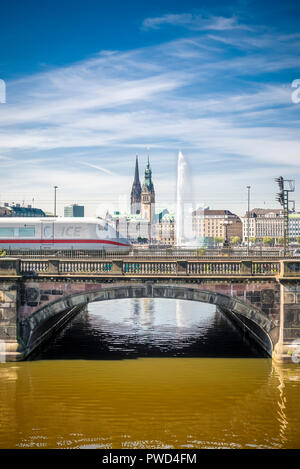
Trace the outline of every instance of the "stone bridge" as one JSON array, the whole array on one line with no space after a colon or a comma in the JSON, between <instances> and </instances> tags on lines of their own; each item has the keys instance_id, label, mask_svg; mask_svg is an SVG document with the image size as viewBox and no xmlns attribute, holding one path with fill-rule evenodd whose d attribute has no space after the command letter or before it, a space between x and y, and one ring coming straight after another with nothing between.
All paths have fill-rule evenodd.
<instances>
[{"instance_id":1,"label":"stone bridge","mask_svg":"<svg viewBox=\"0 0 300 469\"><path fill-rule=\"evenodd\" d=\"M203 260L199 259L185 260L159 259L153 260L124 259L104 260L73 260L45 259L27 260L7 258L0 259L0 357L1 361L23 360L35 349L49 338L87 304L91 302L124 298L142 298L146 297L182 299L214 304L243 329L278 362L291 361L300 342L300 261L295 259L283 260Z\"/></svg>"}]
</instances>

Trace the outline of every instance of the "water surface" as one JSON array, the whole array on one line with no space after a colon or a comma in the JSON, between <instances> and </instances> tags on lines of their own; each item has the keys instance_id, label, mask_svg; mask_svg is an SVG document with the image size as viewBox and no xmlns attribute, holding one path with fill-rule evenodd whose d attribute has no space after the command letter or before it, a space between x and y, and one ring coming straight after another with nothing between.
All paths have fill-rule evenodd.
<instances>
[{"instance_id":1,"label":"water surface","mask_svg":"<svg viewBox=\"0 0 300 469\"><path fill-rule=\"evenodd\" d=\"M0 448L300 448L300 365L276 366L261 350L251 344L231 326L227 319L216 313L210 305L183 301L143 299L110 301L89 305L89 311L81 313L46 350L40 351L27 362L0 364Z\"/></svg>"}]
</instances>

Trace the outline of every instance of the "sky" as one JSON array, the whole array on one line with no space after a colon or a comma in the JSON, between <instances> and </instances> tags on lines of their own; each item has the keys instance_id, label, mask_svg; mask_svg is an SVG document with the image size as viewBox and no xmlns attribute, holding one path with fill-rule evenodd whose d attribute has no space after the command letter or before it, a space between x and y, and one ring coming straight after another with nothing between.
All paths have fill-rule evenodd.
<instances>
[{"instance_id":1,"label":"sky","mask_svg":"<svg viewBox=\"0 0 300 469\"><path fill-rule=\"evenodd\" d=\"M247 185L251 186L250 207L280 207L275 200L277 188L274 178L279 176L296 181L295 201L296 210L300 212L300 3L295 1L167 1L45 0L0 0L0 162L1 172L0 201L29 204L53 212L54 186L57 186L58 214L63 215L63 206L73 203L85 204L87 216L104 215L107 209L127 211L134 173L135 155L139 155L141 182L149 153L158 210L166 207L173 211L176 203L177 155L180 150L188 161L195 205L204 205L214 209L226 209L243 216L247 208Z\"/></svg>"}]
</instances>

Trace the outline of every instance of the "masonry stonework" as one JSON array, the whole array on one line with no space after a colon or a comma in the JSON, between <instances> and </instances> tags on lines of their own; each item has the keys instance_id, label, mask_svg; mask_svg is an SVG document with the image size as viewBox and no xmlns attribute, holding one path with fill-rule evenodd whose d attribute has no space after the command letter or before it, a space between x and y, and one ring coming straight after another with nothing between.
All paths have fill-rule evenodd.
<instances>
[{"instance_id":1,"label":"masonry stonework","mask_svg":"<svg viewBox=\"0 0 300 469\"><path fill-rule=\"evenodd\" d=\"M25 359L34 349L46 340L90 302L124 298L160 297L205 302L210 303L242 322L253 331L253 336L277 362L292 361L296 347L300 345L300 269L295 268L296 263L281 263L281 270L269 274L270 268L266 265L266 274L259 273L259 278L254 278L251 262L243 260L238 276L236 267L224 270L220 263L214 269L219 271L212 275L206 262L201 270L206 274L186 274L190 271L188 261L178 261L176 273L163 263L163 275L159 274L154 263L152 267L154 274L139 275L129 273L125 268L125 276L122 259L114 261L109 271L106 264L104 274L90 273L91 266L95 268L94 264L83 263L82 267L88 274L71 270L72 274L61 272L59 260L49 260L41 263L42 273L35 273L30 270L25 273L20 272L20 260L8 261L4 262L0 261L0 361ZM36 268L37 263L32 262L32 266Z\"/></svg>"}]
</instances>

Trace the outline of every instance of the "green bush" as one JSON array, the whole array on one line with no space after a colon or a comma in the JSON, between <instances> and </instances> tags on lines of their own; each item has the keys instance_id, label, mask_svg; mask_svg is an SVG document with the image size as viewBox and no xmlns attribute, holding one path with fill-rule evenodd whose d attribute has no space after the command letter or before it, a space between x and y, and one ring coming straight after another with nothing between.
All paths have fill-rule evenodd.
<instances>
[{"instance_id":1,"label":"green bush","mask_svg":"<svg viewBox=\"0 0 300 469\"><path fill-rule=\"evenodd\" d=\"M270 246L273 246L274 244L274 238L270 237L264 237L263 240L263 244Z\"/></svg>"}]
</instances>

